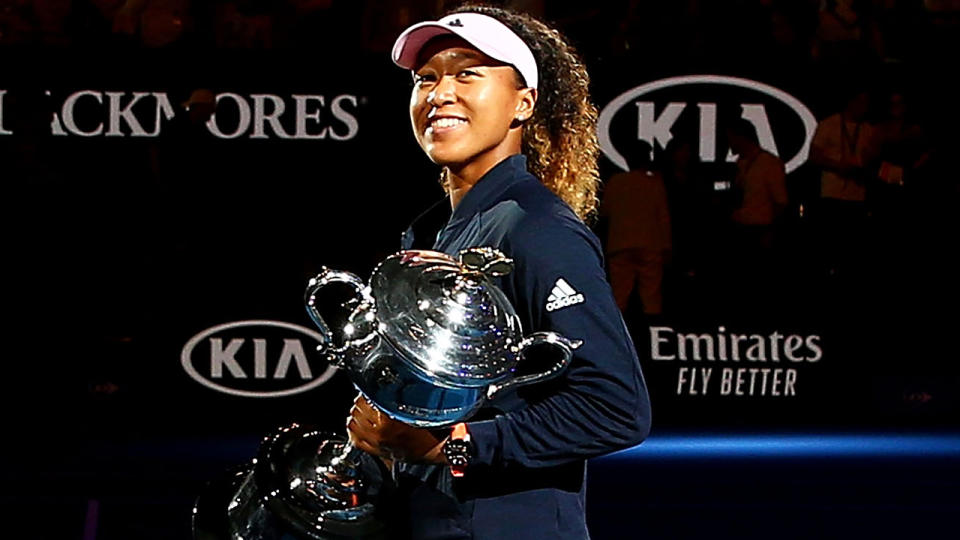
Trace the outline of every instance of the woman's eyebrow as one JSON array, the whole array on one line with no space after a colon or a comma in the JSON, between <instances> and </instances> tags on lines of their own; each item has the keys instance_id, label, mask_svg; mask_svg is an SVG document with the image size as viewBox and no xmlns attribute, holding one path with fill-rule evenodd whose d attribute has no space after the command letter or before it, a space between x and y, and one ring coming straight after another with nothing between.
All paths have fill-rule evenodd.
<instances>
[{"instance_id":1,"label":"woman's eyebrow","mask_svg":"<svg viewBox=\"0 0 960 540\"><path fill-rule=\"evenodd\" d=\"M470 66L478 66L497 67L510 65L498 60L497 60L477 51L470 50L450 52L450 53L443 62L457 66L463 63L469 63ZM414 73L418 73L428 67L429 62L422 65L419 69L413 70Z\"/></svg>"}]
</instances>

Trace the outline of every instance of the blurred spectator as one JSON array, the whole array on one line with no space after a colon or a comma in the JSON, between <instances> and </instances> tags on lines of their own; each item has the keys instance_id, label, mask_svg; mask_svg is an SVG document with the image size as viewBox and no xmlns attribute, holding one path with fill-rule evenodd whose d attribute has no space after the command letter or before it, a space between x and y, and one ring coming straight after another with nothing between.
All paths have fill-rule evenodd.
<instances>
[{"instance_id":1,"label":"blurred spectator","mask_svg":"<svg viewBox=\"0 0 960 540\"><path fill-rule=\"evenodd\" d=\"M729 294L724 303L734 310L769 312L769 306L775 304L780 295L773 294L779 274L774 255L782 223L781 217L788 203L784 164L781 159L760 147L755 127L745 119L738 119L727 126L726 133L730 150L738 155L733 187L737 207L730 214L731 226L727 229L729 236L721 243L730 247L724 255L717 254L718 271Z\"/></svg>"},{"instance_id":2,"label":"blurred spectator","mask_svg":"<svg viewBox=\"0 0 960 540\"><path fill-rule=\"evenodd\" d=\"M869 46L878 32L873 21L867 14L867 4L861 0L824 0L819 13L819 19L812 52L814 58L832 66L841 67L845 65L861 63L868 58Z\"/></svg>"},{"instance_id":3,"label":"blurred spectator","mask_svg":"<svg viewBox=\"0 0 960 540\"><path fill-rule=\"evenodd\" d=\"M880 179L889 184L902 184L910 169L918 166L925 153L926 137L923 129L911 115L905 95L897 90L889 94L881 122L876 126L880 150Z\"/></svg>"},{"instance_id":4,"label":"blurred spectator","mask_svg":"<svg viewBox=\"0 0 960 540\"><path fill-rule=\"evenodd\" d=\"M97 10L101 13L103 17L110 20L114 20L120 13L120 12L125 10L129 11L139 0L89 0L89 3L94 5Z\"/></svg>"},{"instance_id":5,"label":"blurred spectator","mask_svg":"<svg viewBox=\"0 0 960 540\"><path fill-rule=\"evenodd\" d=\"M873 214L884 218L893 217L898 214L897 209L904 205L903 188L905 184L914 180L917 172L929 158L930 150L927 135L909 109L905 95L898 91L892 91L887 97L881 120L877 127L879 150L877 180L872 186L872 192L868 193L868 202Z\"/></svg>"},{"instance_id":6,"label":"blurred spectator","mask_svg":"<svg viewBox=\"0 0 960 540\"><path fill-rule=\"evenodd\" d=\"M83 47L93 45L114 45L130 41L129 36L124 35L118 40L116 35L112 31L115 16L124 4L126 0L71 0L68 13L59 28L60 36L56 38L44 36L40 38L41 44L59 47L76 46Z\"/></svg>"},{"instance_id":7,"label":"blurred spectator","mask_svg":"<svg viewBox=\"0 0 960 540\"><path fill-rule=\"evenodd\" d=\"M922 26L923 18L922 6L915 1L905 0L873 0L877 25L877 34L875 40L878 56L885 62L898 62L906 60L907 56L916 45L915 37L923 32Z\"/></svg>"},{"instance_id":8,"label":"blurred spectator","mask_svg":"<svg viewBox=\"0 0 960 540\"><path fill-rule=\"evenodd\" d=\"M71 10L72 0L34 0L33 5L33 11L39 34L39 40L43 45L52 46L60 46L69 45L70 41L65 29L65 24Z\"/></svg>"},{"instance_id":9,"label":"blurred spectator","mask_svg":"<svg viewBox=\"0 0 960 540\"><path fill-rule=\"evenodd\" d=\"M191 28L192 24L190 0L149 0L140 16L140 35L142 44L150 48L166 47L180 40Z\"/></svg>"},{"instance_id":10,"label":"blurred spectator","mask_svg":"<svg viewBox=\"0 0 960 540\"><path fill-rule=\"evenodd\" d=\"M706 253L708 219L711 193L706 181L701 175L701 169L691 143L683 138L675 138L667 147L663 156L664 166L661 170L667 192L672 226L673 263L675 267L688 276L692 277L702 268Z\"/></svg>"},{"instance_id":11,"label":"blurred spectator","mask_svg":"<svg viewBox=\"0 0 960 540\"><path fill-rule=\"evenodd\" d=\"M115 7L106 4L100 5L101 11L113 10L113 14L112 18L113 24L112 29L114 33L132 37L137 34L140 22L140 16L145 9L149 0L125 0Z\"/></svg>"},{"instance_id":12,"label":"blurred spectator","mask_svg":"<svg viewBox=\"0 0 960 540\"><path fill-rule=\"evenodd\" d=\"M29 42L32 37L34 28L31 22L30 3L26 0L0 0L0 44L19 44Z\"/></svg>"},{"instance_id":13,"label":"blurred spectator","mask_svg":"<svg viewBox=\"0 0 960 540\"><path fill-rule=\"evenodd\" d=\"M823 237L830 273L836 273L843 260L849 261L854 248L859 248L866 213L866 192L873 164L878 152L878 142L875 128L865 120L870 104L870 95L864 91L855 91L846 102L843 110L819 122L811 144L810 161L822 169L820 210Z\"/></svg>"},{"instance_id":14,"label":"blurred spectator","mask_svg":"<svg viewBox=\"0 0 960 540\"><path fill-rule=\"evenodd\" d=\"M960 11L960 0L923 0L923 5L924 9L932 14L945 18L952 16L956 25L957 21L956 18Z\"/></svg>"},{"instance_id":15,"label":"blurred spectator","mask_svg":"<svg viewBox=\"0 0 960 540\"><path fill-rule=\"evenodd\" d=\"M828 48L858 42L862 36L861 20L857 11L854 7L854 0L825 0L819 12L817 35L817 41L818 53L823 52L821 48Z\"/></svg>"},{"instance_id":16,"label":"blurred spectator","mask_svg":"<svg viewBox=\"0 0 960 540\"><path fill-rule=\"evenodd\" d=\"M649 146L644 150L628 156L632 170L613 175L605 184L600 210L601 216L609 220L606 248L611 287L618 306L625 312L632 292L636 291L641 299L643 312L647 314L658 314L662 312L662 286L664 266L669 259L672 247L670 218L666 191L661 174L651 166Z\"/></svg>"},{"instance_id":17,"label":"blurred spectator","mask_svg":"<svg viewBox=\"0 0 960 540\"><path fill-rule=\"evenodd\" d=\"M652 19L648 5L638 0L626 0L584 13L578 14L567 14L563 22L567 28L577 31L577 24L582 35L574 36L582 44L578 43L578 49L589 58L596 57L599 63L610 70L614 84L633 84L629 70L622 70L623 63L637 64L650 61L649 49L661 43L650 23ZM598 34L595 29L601 27L611 29L602 35Z\"/></svg>"},{"instance_id":18,"label":"blurred spectator","mask_svg":"<svg viewBox=\"0 0 960 540\"><path fill-rule=\"evenodd\" d=\"M280 7L270 2L247 0L245 1L224 1L217 4L214 11L214 26L215 44L217 48L232 49L272 48L274 37L274 10Z\"/></svg>"},{"instance_id":19,"label":"blurred spectator","mask_svg":"<svg viewBox=\"0 0 960 540\"><path fill-rule=\"evenodd\" d=\"M769 57L791 65L803 64L809 62L817 26L817 15L816 8L810 9L810 0L804 1L791 0L776 2L766 0L770 5L768 13L769 19L769 30L772 43L772 50L768 52Z\"/></svg>"},{"instance_id":20,"label":"blurred spectator","mask_svg":"<svg viewBox=\"0 0 960 540\"><path fill-rule=\"evenodd\" d=\"M740 205L731 213L731 220L738 226L741 236L752 249L768 249L772 246L774 238L774 226L788 202L785 178L785 166L780 158L761 148L754 126L746 120L741 119L731 124L727 131L728 142L732 151L738 155L734 187L740 195Z\"/></svg>"},{"instance_id":21,"label":"blurred spectator","mask_svg":"<svg viewBox=\"0 0 960 540\"><path fill-rule=\"evenodd\" d=\"M865 91L857 91L847 101L843 110L819 122L812 141L810 157L812 162L823 169L821 177L821 197L826 200L856 203L864 203L866 196L866 181L869 176L868 167L877 154L877 137L875 128L865 120L870 104L870 95Z\"/></svg>"},{"instance_id":22,"label":"blurred spectator","mask_svg":"<svg viewBox=\"0 0 960 540\"><path fill-rule=\"evenodd\" d=\"M444 0L419 0L415 1L393 0L388 0L381 2L365 2L361 31L363 48L370 52L379 52L388 53L397 37L405 28L420 21L436 19L444 12L445 4Z\"/></svg>"}]
</instances>

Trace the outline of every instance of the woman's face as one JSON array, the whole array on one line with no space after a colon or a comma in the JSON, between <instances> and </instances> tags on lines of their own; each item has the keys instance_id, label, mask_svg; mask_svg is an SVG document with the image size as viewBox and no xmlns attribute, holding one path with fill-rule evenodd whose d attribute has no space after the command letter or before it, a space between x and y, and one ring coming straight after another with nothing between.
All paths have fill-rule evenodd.
<instances>
[{"instance_id":1,"label":"woman's face","mask_svg":"<svg viewBox=\"0 0 960 540\"><path fill-rule=\"evenodd\" d=\"M410 103L411 122L417 141L431 160L442 166L462 166L490 160L490 167L505 157L519 152L521 136L519 120L526 120L532 113L536 95L534 90L519 88L518 79L513 67L493 59L474 48L460 38L445 36L431 40L422 50L414 74L414 83Z\"/></svg>"}]
</instances>

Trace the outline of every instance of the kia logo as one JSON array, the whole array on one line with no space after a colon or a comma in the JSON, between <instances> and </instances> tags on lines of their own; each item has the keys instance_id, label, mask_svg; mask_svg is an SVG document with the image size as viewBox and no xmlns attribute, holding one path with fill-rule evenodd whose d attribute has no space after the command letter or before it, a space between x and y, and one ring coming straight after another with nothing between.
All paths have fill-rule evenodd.
<instances>
[{"instance_id":1,"label":"kia logo","mask_svg":"<svg viewBox=\"0 0 960 540\"><path fill-rule=\"evenodd\" d=\"M691 142L702 162L734 162L737 156L727 149L718 147L718 115L727 118L734 114L754 125L761 148L783 159L788 174L806 161L817 122L810 110L795 97L773 86L743 78L715 75L690 75L667 78L640 85L618 96L604 107L598 119L598 136L602 151L618 167L629 171L627 160L612 142L614 138L620 139L622 148L624 133L650 144L651 152L666 149L677 133L696 134Z\"/></svg>"},{"instance_id":2,"label":"kia logo","mask_svg":"<svg viewBox=\"0 0 960 540\"><path fill-rule=\"evenodd\" d=\"M317 332L291 323L266 320L249 320L227 323L209 328L192 337L185 345L181 354L181 363L187 374L202 385L222 393L245 397L264 398L287 396L308 391L325 383L336 371L316 350L316 346L324 342L323 336Z\"/></svg>"}]
</instances>

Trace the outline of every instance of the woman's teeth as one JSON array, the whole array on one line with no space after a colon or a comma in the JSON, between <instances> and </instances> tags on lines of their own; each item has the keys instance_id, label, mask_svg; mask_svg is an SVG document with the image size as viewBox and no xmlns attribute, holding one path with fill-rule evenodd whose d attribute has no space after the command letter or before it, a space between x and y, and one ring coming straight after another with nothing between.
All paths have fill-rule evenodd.
<instances>
[{"instance_id":1,"label":"woman's teeth","mask_svg":"<svg viewBox=\"0 0 960 540\"><path fill-rule=\"evenodd\" d=\"M431 127L438 128L447 128L455 126L466 122L465 120L457 118L442 118L432 122Z\"/></svg>"}]
</instances>

